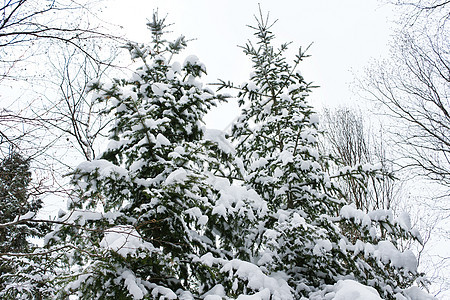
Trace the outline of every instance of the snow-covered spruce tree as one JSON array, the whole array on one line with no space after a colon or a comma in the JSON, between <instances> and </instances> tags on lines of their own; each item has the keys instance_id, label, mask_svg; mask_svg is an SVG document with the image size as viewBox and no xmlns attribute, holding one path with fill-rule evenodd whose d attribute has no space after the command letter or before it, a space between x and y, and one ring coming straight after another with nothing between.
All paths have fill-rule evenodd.
<instances>
[{"instance_id":1,"label":"snow-covered spruce tree","mask_svg":"<svg viewBox=\"0 0 450 300\"><path fill-rule=\"evenodd\" d=\"M390 211L381 210L366 213L347 204L335 181L338 177L351 176L363 184L368 176L376 176L381 171L369 165L345 167L335 174L328 174L329 159L320 154L317 147L318 127L318 117L306 100L312 87L296 68L306 56L301 48L292 66L285 60L284 53L289 44L282 44L278 50L273 45L274 35L271 31L272 24L261 15L255 28L256 44L250 41L242 48L252 61L254 70L249 81L238 87L228 82L222 81L220 88L238 89L239 104L244 107L241 115L233 126L231 136L236 148L238 157L242 159L246 173L243 179L247 187L255 190L267 202L270 211L265 223L264 242L259 246L260 254L255 259L260 266L272 273L285 274L290 287L295 291L295 298L308 297L321 300L325 293L333 290L330 286L341 284L340 280L350 279L375 288L384 299L401 298L402 291L410 286L418 276L415 257L410 251L400 252L396 247L398 240L418 237L417 232L412 230L407 217L395 219Z\"/></svg>"},{"instance_id":2,"label":"snow-covered spruce tree","mask_svg":"<svg viewBox=\"0 0 450 300\"><path fill-rule=\"evenodd\" d=\"M0 287L0 299L32 299L47 296L51 294L46 283L48 263L41 261L45 258L31 254L38 248L30 240L30 238L42 238L48 229L47 224L22 222L20 220L32 218L42 207L42 201L30 194L32 178L30 170L30 160L25 158L15 150L11 150L10 154L0 162Z\"/></svg>"},{"instance_id":3,"label":"snow-covered spruce tree","mask_svg":"<svg viewBox=\"0 0 450 300\"><path fill-rule=\"evenodd\" d=\"M47 248L63 244L72 250L66 252L70 270L63 287L61 297L73 294L82 299L211 299L258 293L277 299L292 299L290 288L283 279L267 276L258 266L238 258L251 258L252 240L248 238L251 226L264 217L268 207L255 192L233 184L227 178L231 169L235 169L232 148L222 132L205 130L202 125L202 117L215 102L225 98L202 86L198 79L206 69L195 56L188 56L182 64L170 61L186 46L185 38L181 37L172 42L165 40L166 23L155 14L148 26L154 39L149 47L130 43L127 47L133 57L142 63L129 80L117 80L112 84L92 83L92 89L100 101L109 101L109 112L115 120L107 149L100 158L80 165L74 175L73 181L81 195L71 202L69 211L58 219L59 224L53 233L46 237Z\"/></svg>"},{"instance_id":4,"label":"snow-covered spruce tree","mask_svg":"<svg viewBox=\"0 0 450 300\"><path fill-rule=\"evenodd\" d=\"M31 182L31 173L29 170L29 162L18 153L13 150L9 155L0 162L0 201L1 205L0 218L0 223L8 223L14 221L17 216L23 215L29 212L36 212L41 206L40 201L30 201L28 188ZM28 227L4 227L0 229L0 248L2 253L9 253L29 252L31 244L27 241L27 237L39 233Z\"/></svg>"}]
</instances>

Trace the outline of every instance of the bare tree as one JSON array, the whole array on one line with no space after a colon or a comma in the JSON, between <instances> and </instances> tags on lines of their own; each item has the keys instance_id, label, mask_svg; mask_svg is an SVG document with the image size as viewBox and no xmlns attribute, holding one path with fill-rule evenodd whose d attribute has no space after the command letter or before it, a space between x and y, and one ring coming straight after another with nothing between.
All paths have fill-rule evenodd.
<instances>
[{"instance_id":1,"label":"bare tree","mask_svg":"<svg viewBox=\"0 0 450 300\"><path fill-rule=\"evenodd\" d=\"M448 46L430 43L428 48L417 44L415 39L409 35L403 34L398 40L395 55L392 60L379 63L375 69L368 72L367 80L362 84L369 95L384 107L386 113L396 121L392 128L397 137L397 141L404 154L408 166L417 170L429 178L450 188L450 66Z\"/></svg>"},{"instance_id":2,"label":"bare tree","mask_svg":"<svg viewBox=\"0 0 450 300\"><path fill-rule=\"evenodd\" d=\"M109 39L117 39L99 26L94 24L100 24L92 11L94 2L98 5L98 1L49 0L3 0L0 6L0 14L2 18L0 24L0 64L3 69L0 75L0 80L11 78L15 79L19 75L17 71L22 71L27 67L20 62L30 62L30 58L40 55L48 55L47 46L42 44L43 41L52 41L69 45L79 50L92 60L96 60L95 55L85 49L85 42L90 40Z\"/></svg>"},{"instance_id":3,"label":"bare tree","mask_svg":"<svg viewBox=\"0 0 450 300\"><path fill-rule=\"evenodd\" d=\"M446 22L449 20L450 16L449 12L450 0L396 0L394 1L388 1L401 9L401 21L403 26L407 27L416 26L420 23L424 22L429 25L433 24L434 29L438 28L442 30L445 29Z\"/></svg>"},{"instance_id":4,"label":"bare tree","mask_svg":"<svg viewBox=\"0 0 450 300\"><path fill-rule=\"evenodd\" d=\"M367 179L364 186L350 177L344 181L344 190L349 201L355 204L357 208L367 211L375 209L395 209L398 204L398 197L401 190L401 182L395 180L389 175L393 170L393 165L388 157L387 148L382 131L374 132L369 123L364 118L361 112L350 108L342 107L332 111L329 109L324 109L322 126L324 127L325 134L324 147L328 148L328 152L340 163L347 165L381 164L381 168L386 172L383 178L373 178Z\"/></svg>"},{"instance_id":5,"label":"bare tree","mask_svg":"<svg viewBox=\"0 0 450 300\"><path fill-rule=\"evenodd\" d=\"M102 112L105 108L103 103L99 103L88 91L92 82L96 82L107 76L111 69L111 64L114 60L116 56L116 52L108 53L107 57L99 58L97 53L101 50L97 48L96 58L94 61L76 49L72 51L67 51L70 49L63 49L58 57L56 61L49 61L52 70L57 74L54 79L49 82L55 89L55 94L50 97L45 93L41 96L46 100L49 105L42 111L53 121L48 123L50 127L57 130L58 134L65 138L60 141L68 148L73 149L80 154L83 160L91 160L95 157L96 151L95 143L102 137L105 137L105 132L110 121L104 118ZM94 42L87 45L95 49L98 45ZM96 52L94 49L92 53ZM97 63L101 61L104 63Z\"/></svg>"},{"instance_id":6,"label":"bare tree","mask_svg":"<svg viewBox=\"0 0 450 300\"><path fill-rule=\"evenodd\" d=\"M93 159L93 142L105 125L98 121L94 105L86 96L85 90L89 81L99 77L111 68L115 53L111 53L111 49L117 49L118 43L121 39L108 33L102 26L106 24L95 15L95 9L101 7L101 1L45 0L21 0L15 1L5 0L0 7L1 20L0 25L0 84L13 86L15 91L21 91L21 94L5 92L0 110L0 151L7 154L11 145L18 149L28 150L27 157L35 157L57 146L63 147L61 142L68 139L70 147L77 150L87 159Z\"/></svg>"},{"instance_id":7,"label":"bare tree","mask_svg":"<svg viewBox=\"0 0 450 300\"><path fill-rule=\"evenodd\" d=\"M34 129L43 125L41 120L37 120L33 118L22 116L22 112L13 111L7 108L2 108L0 111L0 148L2 153L9 153L9 148L14 148L18 149L23 148L23 144L25 144L27 140L33 140L35 137L33 128Z\"/></svg>"},{"instance_id":8,"label":"bare tree","mask_svg":"<svg viewBox=\"0 0 450 300\"><path fill-rule=\"evenodd\" d=\"M411 190L409 198L416 199L409 203L412 207L414 217L423 235L425 247L418 250L422 268L427 271L433 284L431 288L434 294L449 295L449 287L441 284L447 282L450 270L448 254L439 251L441 245L448 242L448 229L450 190L450 49L449 36L450 1L441 0L424 0L394 2L401 11L398 29L392 43L390 57L371 66L359 84L367 98L374 101L376 111L386 120L386 127L392 136L398 164L403 168L402 174L409 174L408 186ZM422 188L410 187L414 184Z\"/></svg>"}]
</instances>

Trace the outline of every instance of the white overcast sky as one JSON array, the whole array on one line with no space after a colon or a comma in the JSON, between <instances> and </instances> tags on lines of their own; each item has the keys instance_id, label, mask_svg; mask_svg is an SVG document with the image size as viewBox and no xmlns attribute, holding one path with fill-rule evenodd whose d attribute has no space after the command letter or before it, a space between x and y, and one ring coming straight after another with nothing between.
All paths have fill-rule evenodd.
<instances>
[{"instance_id":1,"label":"white overcast sky","mask_svg":"<svg viewBox=\"0 0 450 300\"><path fill-rule=\"evenodd\" d=\"M371 59L386 56L388 52L388 47L394 15L390 7L377 0L298 0L294 1L276 0L239 0L223 1L201 0L113 0L108 3L108 17L110 22L123 26L129 39L140 42L149 41L149 31L145 28L146 20L150 18L154 9L158 9L161 16L168 14L168 21L175 24L172 29L175 34L183 34L187 37L197 39L190 43L185 55L196 54L206 66L208 73L207 82L215 82L217 78L232 81L239 84L247 80L251 70L249 62L238 45L243 45L247 39L252 37L253 31L245 26L255 24L253 15L258 14L258 2L264 12L270 12L271 18L278 21L273 30L277 37L277 42L293 42L290 47L292 59L299 46L305 47L313 43L308 53L312 55L300 68L306 80L311 81L320 86L310 97L310 103L319 109L322 105L335 106L346 103L357 105L360 100L350 92L350 84L354 79L354 73L360 72L369 65ZM217 109L207 117L207 126L223 129L233 120L238 111L236 103L231 103Z\"/></svg>"}]
</instances>

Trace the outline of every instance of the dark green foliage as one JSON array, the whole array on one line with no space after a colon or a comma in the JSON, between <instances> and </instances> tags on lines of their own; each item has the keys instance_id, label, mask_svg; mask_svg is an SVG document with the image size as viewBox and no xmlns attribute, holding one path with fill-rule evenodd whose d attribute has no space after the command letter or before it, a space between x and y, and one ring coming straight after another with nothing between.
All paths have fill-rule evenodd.
<instances>
[{"instance_id":1,"label":"dark green foliage","mask_svg":"<svg viewBox=\"0 0 450 300\"><path fill-rule=\"evenodd\" d=\"M11 150L11 153L0 162L0 283L0 298L5 299L14 299L19 295L29 295L31 299L35 295L44 295L48 293L48 287L42 279L42 275L48 266L45 262L42 264L31 257L27 257L27 254L31 253L37 248L29 239L42 237L48 229L47 225L26 222L15 224L19 217L27 219L31 219L38 211L42 206L42 201L36 198L30 193L32 177L30 170L30 162L17 152Z\"/></svg>"},{"instance_id":2,"label":"dark green foliage","mask_svg":"<svg viewBox=\"0 0 450 300\"><path fill-rule=\"evenodd\" d=\"M42 206L41 200L31 198L30 191L31 187L30 185L31 181L30 162L14 151L0 162L0 208L0 223L6 223L13 222L18 216L22 216L28 213L36 213ZM27 239L34 237L42 236L38 226L24 225L20 226L7 226L0 228L0 253L28 252L31 248L32 244Z\"/></svg>"}]
</instances>

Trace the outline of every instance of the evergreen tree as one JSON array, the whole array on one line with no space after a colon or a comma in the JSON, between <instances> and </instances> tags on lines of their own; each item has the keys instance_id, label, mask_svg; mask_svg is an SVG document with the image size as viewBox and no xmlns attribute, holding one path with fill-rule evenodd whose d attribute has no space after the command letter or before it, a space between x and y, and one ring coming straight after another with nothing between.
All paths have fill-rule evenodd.
<instances>
[{"instance_id":1,"label":"evergreen tree","mask_svg":"<svg viewBox=\"0 0 450 300\"><path fill-rule=\"evenodd\" d=\"M12 222L18 216L23 215L29 212L36 212L41 206L40 201L30 201L28 189L31 181L31 173L29 170L29 162L16 152L13 151L5 158L0 162L0 200L2 209L0 212L0 217L1 223L5 223ZM6 227L0 229L0 252L4 253L24 252L29 251L31 245L26 239L31 235L38 234L32 228L26 227Z\"/></svg>"},{"instance_id":2,"label":"evergreen tree","mask_svg":"<svg viewBox=\"0 0 450 300\"><path fill-rule=\"evenodd\" d=\"M403 289L409 287L418 276L416 259L410 251L400 252L396 247L398 240L418 237L417 231L412 230L406 217L394 219L391 212L383 210L372 211L368 214L348 204L335 181L341 177L351 177L363 186L368 176L380 176L382 171L370 165L343 167L335 174L328 174L329 158L319 153L317 145L319 118L306 100L313 87L297 70L298 66L307 55L301 48L292 65L287 62L284 55L289 44L282 44L277 50L273 45L274 35L271 31L273 24L261 14L256 27L250 27L255 30L256 44L250 41L242 48L252 61L254 70L249 81L238 87L229 82L222 81L220 88L238 89L239 104L244 107L241 115L233 126L231 136L237 150L237 156L242 159L245 171L244 181L247 188L254 189L268 204L270 210L264 224L263 242L255 244L260 253L254 258L258 265L272 274L284 274L297 299L304 297L320 297L330 287L345 279L351 279L373 287L386 299L393 299L401 294Z\"/></svg>"},{"instance_id":3,"label":"evergreen tree","mask_svg":"<svg viewBox=\"0 0 450 300\"><path fill-rule=\"evenodd\" d=\"M30 240L30 238L42 238L49 227L45 224L40 224L24 222L20 222L21 219L31 219L42 207L42 201L30 195L32 176L30 170L30 161L16 151L12 150L9 155L0 162L0 273L0 298L5 299L30 298L37 298L48 294L44 276L47 263L40 263L32 257L26 255L32 253L38 248Z\"/></svg>"},{"instance_id":4,"label":"evergreen tree","mask_svg":"<svg viewBox=\"0 0 450 300\"><path fill-rule=\"evenodd\" d=\"M81 299L197 299L201 297L233 297L240 294L251 294L262 291L286 300L291 291L282 279L268 277L259 267L238 258L250 258L252 241L246 238L252 233L249 229L257 225L256 221L263 218L267 210L266 204L255 192L232 183L227 177L240 166L234 161L233 149L221 132L203 129L202 118L209 108L225 98L202 86L198 79L206 70L196 56L188 56L182 64L170 61L186 46L186 38L180 37L171 43L165 39L166 23L155 14L148 24L153 40L150 46L129 43L127 47L133 59L139 59L142 64L129 80L115 80L113 84L91 83L99 101L108 101L110 109L106 111L115 119L107 149L100 158L80 165L74 175L73 180L80 195L70 203L70 210L58 219L60 223L52 234L46 237L47 247L52 248L63 243L72 250L65 252L70 269L60 297L75 294Z\"/></svg>"}]
</instances>

